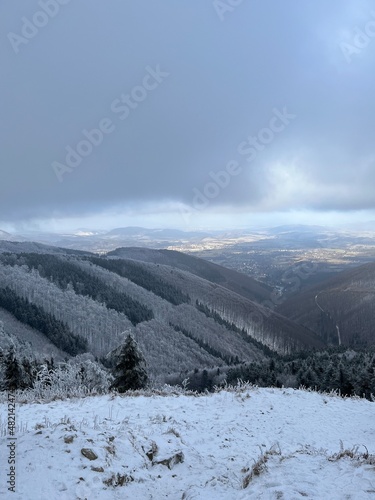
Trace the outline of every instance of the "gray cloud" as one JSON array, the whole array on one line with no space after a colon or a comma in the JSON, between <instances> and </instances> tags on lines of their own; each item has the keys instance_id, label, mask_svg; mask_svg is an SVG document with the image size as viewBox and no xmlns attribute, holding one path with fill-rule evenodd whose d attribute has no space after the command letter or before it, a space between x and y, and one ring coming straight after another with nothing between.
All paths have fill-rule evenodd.
<instances>
[{"instance_id":1,"label":"gray cloud","mask_svg":"<svg viewBox=\"0 0 375 500\"><path fill-rule=\"evenodd\" d=\"M352 210L375 208L374 185L375 142L373 137L375 108L373 96L375 69L375 41L370 37L360 50L354 52L349 63L343 52L342 43L355 44L354 35L371 20L371 2L343 0L304 2L284 1L242 2L220 21L212 2L198 0L187 2L138 0L130 2L112 1L110 6L100 1L58 3L58 12L32 37L17 46L13 34L21 37L25 18L33 22L44 1L36 2L7 2L0 5L0 53L3 71L0 87L2 102L0 159L1 163L0 220L7 221L97 213L123 206L130 210L176 202L192 207L195 192L211 182L210 172L220 172L232 160L238 161L242 172L210 199L208 209L269 211L298 209L329 210ZM102 119L110 119L113 128L80 164L63 174L61 183L52 166L53 162L66 163L66 146L76 149L80 141L88 139L82 131L97 129ZM268 127L275 107L281 110L284 106L297 117L279 133L250 161L238 152L239 145ZM144 96L141 89L148 68L155 69L159 66L168 76ZM125 105L121 95L132 97L126 118L121 121L118 101Z\"/></svg>"}]
</instances>

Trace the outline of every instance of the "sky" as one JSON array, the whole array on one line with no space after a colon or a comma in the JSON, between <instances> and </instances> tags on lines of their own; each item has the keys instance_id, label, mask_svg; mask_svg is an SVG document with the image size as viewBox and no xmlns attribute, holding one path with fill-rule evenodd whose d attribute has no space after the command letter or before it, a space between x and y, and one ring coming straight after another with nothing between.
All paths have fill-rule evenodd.
<instances>
[{"instance_id":1,"label":"sky","mask_svg":"<svg viewBox=\"0 0 375 500\"><path fill-rule=\"evenodd\" d=\"M9 0L0 3L1 112L0 117L0 229L46 228L55 230L82 227L109 228L130 225L185 228L248 225L278 221L333 222L375 219L375 143L374 139L375 7L370 0L283 0L136 0L107 2L96 0Z\"/></svg>"}]
</instances>

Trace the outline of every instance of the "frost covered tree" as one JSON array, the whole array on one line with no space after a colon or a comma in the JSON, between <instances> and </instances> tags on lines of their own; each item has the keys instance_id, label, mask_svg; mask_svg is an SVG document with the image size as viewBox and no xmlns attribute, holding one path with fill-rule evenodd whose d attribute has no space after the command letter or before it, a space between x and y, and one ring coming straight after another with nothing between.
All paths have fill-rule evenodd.
<instances>
[{"instance_id":1,"label":"frost covered tree","mask_svg":"<svg viewBox=\"0 0 375 500\"><path fill-rule=\"evenodd\" d=\"M115 379L110 388L119 390L118 392L122 393L128 390L134 390L143 388L147 385L148 379L147 373L145 369L145 360L134 338L129 333L119 353L117 361L114 371L114 375Z\"/></svg>"},{"instance_id":2,"label":"frost covered tree","mask_svg":"<svg viewBox=\"0 0 375 500\"><path fill-rule=\"evenodd\" d=\"M114 379L111 375L104 367L97 363L92 355L88 353L85 353L69 360L68 364L75 373L75 379L83 385L89 392L95 391L100 393L104 393L108 392L111 383Z\"/></svg>"}]
</instances>

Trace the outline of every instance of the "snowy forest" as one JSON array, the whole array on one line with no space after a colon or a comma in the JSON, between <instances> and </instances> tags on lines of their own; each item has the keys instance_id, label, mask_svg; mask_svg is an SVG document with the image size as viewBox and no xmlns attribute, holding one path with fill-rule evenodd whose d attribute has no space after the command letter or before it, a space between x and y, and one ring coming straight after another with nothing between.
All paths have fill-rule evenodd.
<instances>
[{"instance_id":1,"label":"snowy forest","mask_svg":"<svg viewBox=\"0 0 375 500\"><path fill-rule=\"evenodd\" d=\"M324 341L318 334L240 294L217 282L223 280L219 273L204 269L204 261L194 262L194 269L188 270L190 262L184 257L179 261L178 252L162 255L163 261L150 262L152 253L139 252L147 259L123 258L119 255L98 256L93 254L40 247L37 252L27 252L27 245L19 244L17 252L3 251L0 255L0 371L3 389L17 380L17 389L41 391L56 386L79 393L90 391L106 392L117 388L114 381L122 379L117 360L124 357L123 349L127 339L131 338L139 355L139 368L143 374L143 385L178 384L199 392L243 380L262 386L307 387L325 391L337 390L344 395L356 394L371 399L374 390L375 353L369 346L337 345L336 339Z\"/></svg>"}]
</instances>

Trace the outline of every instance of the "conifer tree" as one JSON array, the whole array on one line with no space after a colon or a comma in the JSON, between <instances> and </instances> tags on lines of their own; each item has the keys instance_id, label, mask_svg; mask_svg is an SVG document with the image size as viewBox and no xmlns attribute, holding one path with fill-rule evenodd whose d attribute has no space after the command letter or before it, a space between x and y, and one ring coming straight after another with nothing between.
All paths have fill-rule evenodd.
<instances>
[{"instance_id":1,"label":"conifer tree","mask_svg":"<svg viewBox=\"0 0 375 500\"><path fill-rule=\"evenodd\" d=\"M119 354L117 362L115 367L114 374L115 379L110 388L114 388L118 390L118 392L122 393L128 390L134 390L143 388L147 385L148 379L147 373L145 369L145 360L134 338L129 333Z\"/></svg>"},{"instance_id":2,"label":"conifer tree","mask_svg":"<svg viewBox=\"0 0 375 500\"><path fill-rule=\"evenodd\" d=\"M22 382L22 372L18 361L15 355L13 348L10 348L5 360L5 386L7 390L15 390L21 388Z\"/></svg>"}]
</instances>

